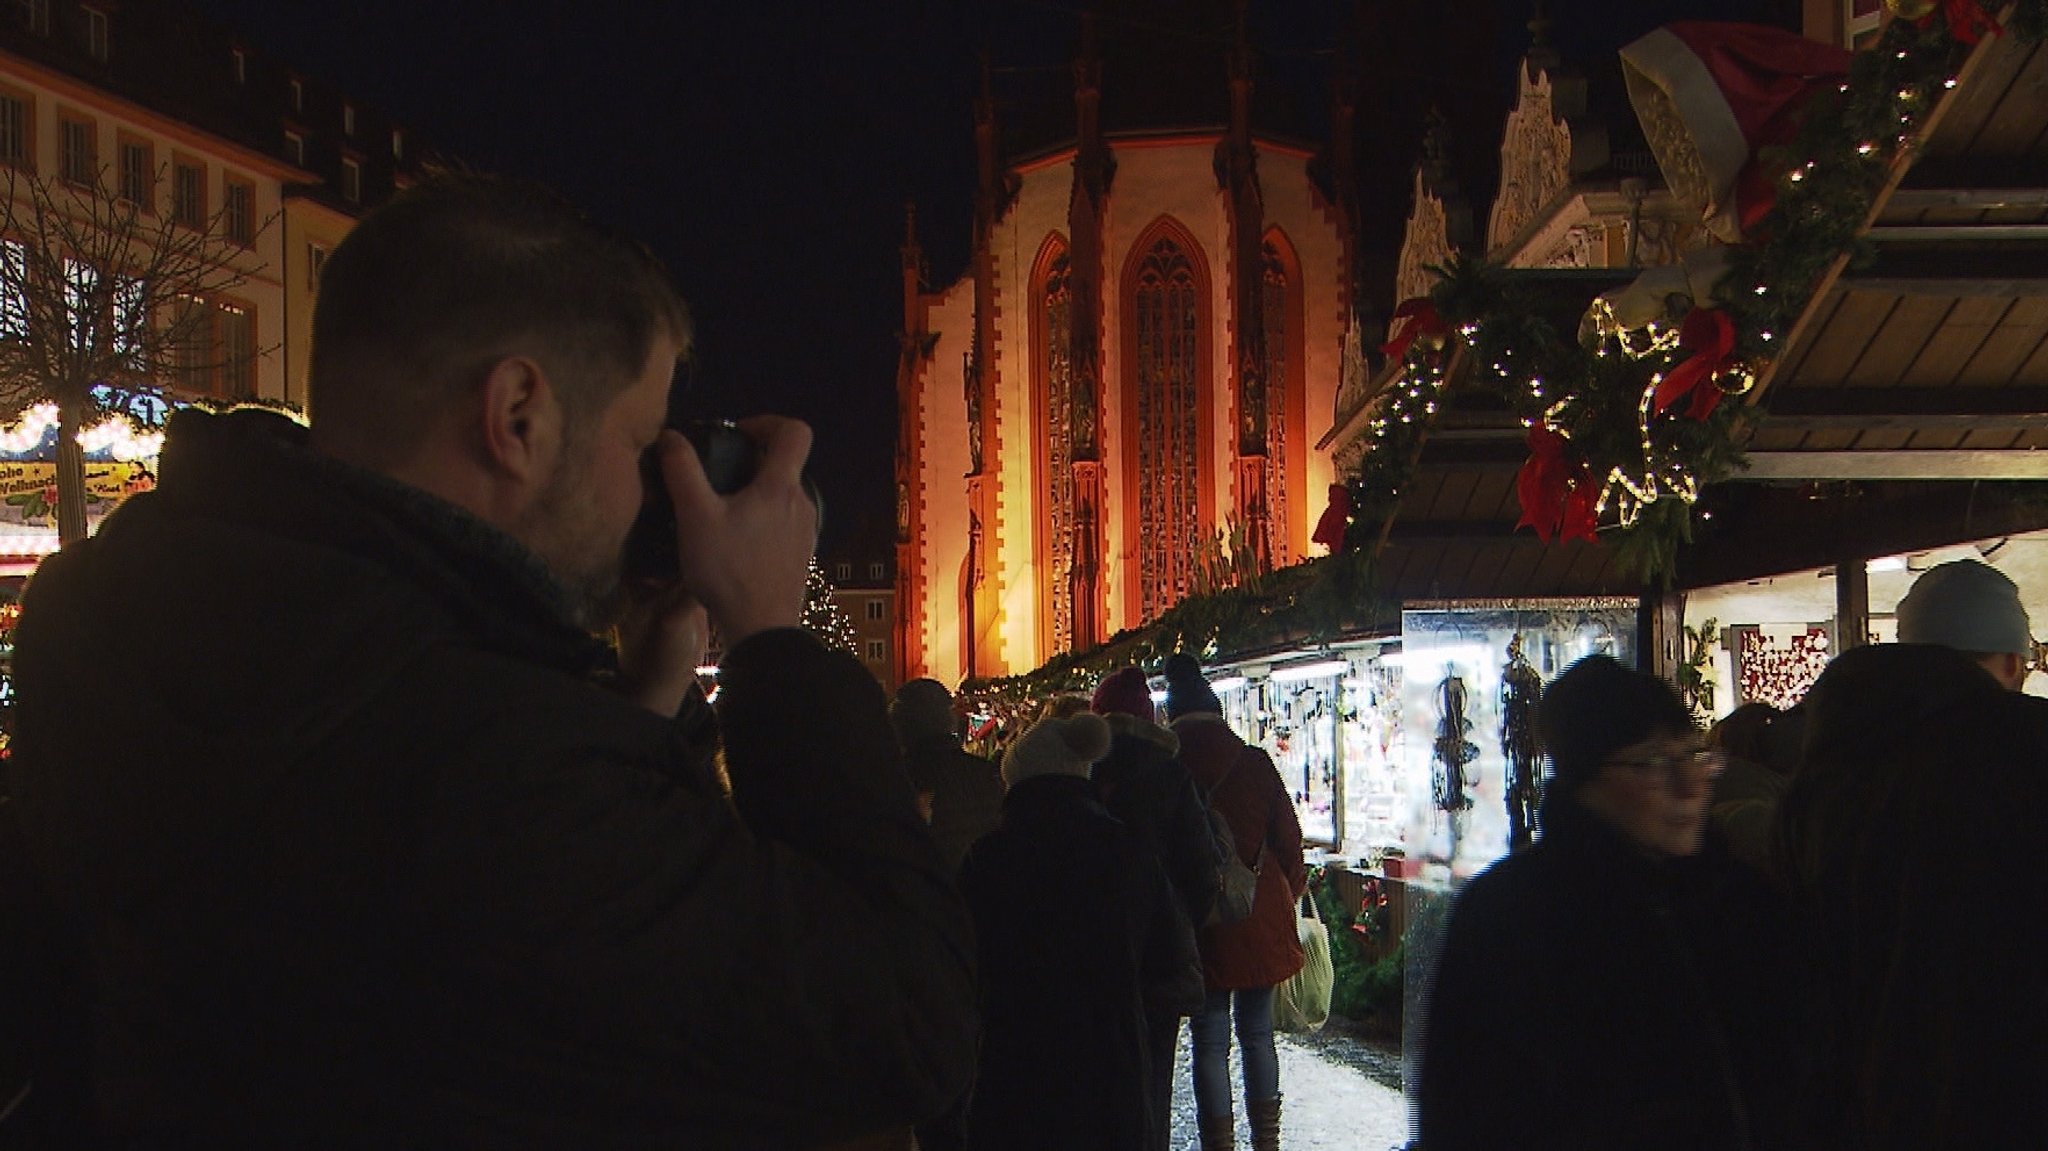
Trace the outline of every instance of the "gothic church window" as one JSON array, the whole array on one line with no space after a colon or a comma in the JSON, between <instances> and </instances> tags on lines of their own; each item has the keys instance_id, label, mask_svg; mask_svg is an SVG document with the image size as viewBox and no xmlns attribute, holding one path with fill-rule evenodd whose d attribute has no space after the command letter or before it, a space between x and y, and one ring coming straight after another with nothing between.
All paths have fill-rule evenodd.
<instances>
[{"instance_id":1,"label":"gothic church window","mask_svg":"<svg viewBox=\"0 0 2048 1151\"><path fill-rule=\"evenodd\" d=\"M1071 287L1068 255L1056 237L1049 244L1050 259L1041 261L1042 279L1037 295L1039 325L1039 416L1042 433L1040 459L1044 497L1041 506L1041 525L1044 535L1038 550L1044 569L1040 592L1047 628L1046 638L1049 654L1070 651L1074 632L1072 592L1074 505L1073 454L1073 395L1071 363Z\"/></svg>"},{"instance_id":2,"label":"gothic church window","mask_svg":"<svg viewBox=\"0 0 2048 1151\"><path fill-rule=\"evenodd\" d=\"M1291 445L1287 439L1288 419L1299 416L1289 408L1302 402L1295 377L1302 369L1294 339L1301 326L1300 278L1290 270L1296 266L1286 240L1275 231L1266 238L1262 250L1263 277L1264 371L1266 406L1266 428L1268 553L1275 568L1291 564L1291 516L1296 512L1289 505L1290 447L1298 451L1303 445Z\"/></svg>"},{"instance_id":3,"label":"gothic church window","mask_svg":"<svg viewBox=\"0 0 2048 1151\"><path fill-rule=\"evenodd\" d=\"M1199 514L1198 355L1200 301L1197 276L1189 254L1173 236L1162 236L1146 250L1137 269L1134 298L1136 353L1136 427L1138 584L1142 620L1153 620L1189 593L1200 536Z\"/></svg>"}]
</instances>

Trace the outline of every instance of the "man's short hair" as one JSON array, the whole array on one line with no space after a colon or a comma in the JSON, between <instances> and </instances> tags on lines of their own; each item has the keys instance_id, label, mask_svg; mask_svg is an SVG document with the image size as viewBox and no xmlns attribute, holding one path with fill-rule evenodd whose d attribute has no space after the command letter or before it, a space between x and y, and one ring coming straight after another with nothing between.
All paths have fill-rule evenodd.
<instances>
[{"instance_id":1,"label":"man's short hair","mask_svg":"<svg viewBox=\"0 0 2048 1151\"><path fill-rule=\"evenodd\" d=\"M615 398L645 369L657 335L666 332L687 353L691 332L687 311L659 262L642 247L595 226L576 208L538 186L503 178L448 173L405 191L364 218L327 259L320 281L310 362L309 399L317 440L366 463L395 463L409 458L450 403L481 382L489 367L508 355L532 355L549 374L572 430Z\"/></svg>"}]
</instances>

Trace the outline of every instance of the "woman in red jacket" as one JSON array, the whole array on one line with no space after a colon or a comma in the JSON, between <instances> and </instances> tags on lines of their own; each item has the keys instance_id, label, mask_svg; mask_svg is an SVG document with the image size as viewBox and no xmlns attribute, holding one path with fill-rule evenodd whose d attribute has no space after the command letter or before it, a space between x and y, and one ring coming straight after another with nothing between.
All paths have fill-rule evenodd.
<instances>
[{"instance_id":1,"label":"woman in red jacket","mask_svg":"<svg viewBox=\"0 0 2048 1151\"><path fill-rule=\"evenodd\" d=\"M1246 745L1224 722L1219 703L1192 657L1178 652L1166 661L1166 710L1181 746L1181 761L1210 807L1227 821L1238 857L1259 874L1250 917L1229 923L1211 922L1198 933L1208 996L1202 1011L1191 1020L1194 1055L1193 1079L1203 1151L1234 1148L1234 1116L1227 1064L1233 1017L1241 1055L1246 1102L1255 1151L1278 1151L1281 1096L1272 1022L1274 988L1301 970L1304 960L1296 930L1295 906L1306 887L1300 830L1293 803L1272 761L1262 750Z\"/></svg>"}]
</instances>

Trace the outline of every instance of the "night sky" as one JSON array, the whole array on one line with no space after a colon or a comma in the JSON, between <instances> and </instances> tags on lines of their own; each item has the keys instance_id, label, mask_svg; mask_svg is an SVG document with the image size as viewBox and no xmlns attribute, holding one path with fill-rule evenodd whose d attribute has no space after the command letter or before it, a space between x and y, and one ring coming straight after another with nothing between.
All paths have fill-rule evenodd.
<instances>
[{"instance_id":1,"label":"night sky","mask_svg":"<svg viewBox=\"0 0 2048 1151\"><path fill-rule=\"evenodd\" d=\"M901 325L898 259L905 201L915 199L934 280L950 282L967 259L974 178L970 106L982 44L1009 74L1063 70L1075 46L1077 4L1047 0L839 0L835 2L582 0L537 11L458 0L354 0L346 6L279 0L190 0L196 9L255 47L392 114L440 149L485 170L540 179L652 247L668 264L699 320L696 404L707 415L780 411L810 420L818 430L814 466L828 498L827 552L860 534L887 533L894 433L895 332ZM1748 16L1782 7L1785 0L1550 0L1556 40L1569 58L1592 62L1667 19ZM1349 0L1255 2L1254 38L1268 55L1266 83L1304 83ZM1526 3L1498 0L1500 77L1525 45ZM1120 11L1172 12L1172 0L1122 5ZM1173 36L1170 15L1139 18Z\"/></svg>"}]
</instances>

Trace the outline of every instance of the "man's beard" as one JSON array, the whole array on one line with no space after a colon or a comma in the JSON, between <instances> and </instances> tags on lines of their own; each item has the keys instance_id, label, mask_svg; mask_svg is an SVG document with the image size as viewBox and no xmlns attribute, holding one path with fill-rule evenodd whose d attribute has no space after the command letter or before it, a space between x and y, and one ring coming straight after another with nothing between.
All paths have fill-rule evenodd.
<instances>
[{"instance_id":1,"label":"man's beard","mask_svg":"<svg viewBox=\"0 0 2048 1151\"><path fill-rule=\"evenodd\" d=\"M626 602L622 584L624 539L606 542L596 538L595 526L588 511L592 502L587 498L589 467L565 467L553 477L530 513L534 529L529 537L544 542L539 555L561 593L565 607L575 624L594 633L607 631L617 624Z\"/></svg>"}]
</instances>

